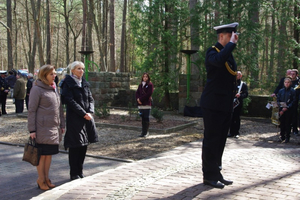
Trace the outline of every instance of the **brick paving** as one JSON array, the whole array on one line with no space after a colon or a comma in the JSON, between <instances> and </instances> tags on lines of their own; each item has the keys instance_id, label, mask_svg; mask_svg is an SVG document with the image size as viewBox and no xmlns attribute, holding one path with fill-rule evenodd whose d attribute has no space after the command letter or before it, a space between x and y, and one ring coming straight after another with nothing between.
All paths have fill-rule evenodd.
<instances>
[{"instance_id":1,"label":"brick paving","mask_svg":"<svg viewBox=\"0 0 300 200\"><path fill-rule=\"evenodd\" d=\"M215 189L202 184L201 157L201 141L190 143L146 159L130 163L87 157L84 167L85 178L69 182L69 170L67 154L62 153L53 156L50 174L52 181L58 187L45 192L38 189L35 182L37 177L36 168L27 163L22 161L23 147L0 144L0 199L32 199L37 200L70 199L137 200L149 199L154 200L227 199L235 199L239 200L248 199L289 199L300 200L300 145L296 143L282 144L266 140L262 141L254 140L242 136L240 139L228 138L223 158L223 172L224 177L234 181L233 185L227 186L223 189ZM294 141L298 136L292 136Z\"/></svg>"},{"instance_id":2,"label":"brick paving","mask_svg":"<svg viewBox=\"0 0 300 200\"><path fill-rule=\"evenodd\" d=\"M61 180L57 177L53 183L61 183L59 186L51 190L32 196L32 199L102 199L106 200L117 199L136 200L151 199L156 200L161 199L165 200L212 199L293 199L300 199L300 145L292 144L282 144L263 142L249 141L241 139L235 139L229 138L227 144L223 158L223 168L222 172L225 178L233 180L234 184L223 189L215 189L202 184L201 157L201 142L195 142L178 147L172 150L155 156L151 158L138 161L131 163L124 163L119 166L109 169L100 171L82 179L70 182L65 179ZM85 167L93 163L89 162L85 164ZM32 183L34 178L30 178ZM99 169L102 168L100 164Z\"/></svg>"}]
</instances>

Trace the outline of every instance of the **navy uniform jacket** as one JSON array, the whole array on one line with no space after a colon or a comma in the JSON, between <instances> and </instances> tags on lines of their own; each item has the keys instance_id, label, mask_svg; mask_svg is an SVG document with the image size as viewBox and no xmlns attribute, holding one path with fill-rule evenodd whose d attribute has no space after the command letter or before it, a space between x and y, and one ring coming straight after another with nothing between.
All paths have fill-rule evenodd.
<instances>
[{"instance_id":1,"label":"navy uniform jacket","mask_svg":"<svg viewBox=\"0 0 300 200\"><path fill-rule=\"evenodd\" d=\"M233 108L233 100L236 93L236 76L230 74L226 68L225 63L227 61L232 70L236 71L237 67L236 63L232 54L232 52L235 48L236 44L229 42L224 48L220 43L216 43L216 47L221 51L218 54L217 50L211 47L207 50L206 55L205 63L207 74L207 78L206 85L202 94L200 103L200 107L212 110L226 112L232 112Z\"/></svg>"},{"instance_id":2,"label":"navy uniform jacket","mask_svg":"<svg viewBox=\"0 0 300 200\"><path fill-rule=\"evenodd\" d=\"M5 90L9 90L9 86L7 80L4 78L0 77L0 97L2 95L6 95L9 93L5 92L3 91Z\"/></svg>"}]
</instances>

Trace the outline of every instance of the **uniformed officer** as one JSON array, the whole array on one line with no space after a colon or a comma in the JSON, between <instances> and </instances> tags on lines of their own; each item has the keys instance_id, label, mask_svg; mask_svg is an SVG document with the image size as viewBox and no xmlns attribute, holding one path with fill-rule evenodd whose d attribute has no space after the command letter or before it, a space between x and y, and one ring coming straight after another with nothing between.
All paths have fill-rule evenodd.
<instances>
[{"instance_id":1,"label":"uniformed officer","mask_svg":"<svg viewBox=\"0 0 300 200\"><path fill-rule=\"evenodd\" d=\"M239 134L240 126L240 120L241 122L240 116L242 111L243 105L243 99L248 97L248 88L246 83L241 80L242 76L242 75L241 71L237 71L237 89L238 91L234 98L236 98L238 103L235 106L234 104L234 109L231 122L230 129L228 136L228 137L232 137L239 138L240 132Z\"/></svg>"},{"instance_id":2,"label":"uniformed officer","mask_svg":"<svg viewBox=\"0 0 300 200\"><path fill-rule=\"evenodd\" d=\"M7 114L6 109L6 103L7 97L9 90L9 88L7 80L5 79L7 72L5 71L1 71L0 74L0 102L2 106L1 105L2 113L3 114ZM0 115L1 117L1 113L0 111Z\"/></svg>"},{"instance_id":3,"label":"uniformed officer","mask_svg":"<svg viewBox=\"0 0 300 200\"><path fill-rule=\"evenodd\" d=\"M238 40L238 36L236 30L238 23L233 23L214 27L218 36L218 42L207 50L206 54L205 63L207 74L207 79L205 87L201 97L200 105L203 113L204 126L205 128L202 149L202 160L203 182L205 184L217 188L222 188L226 185L232 184L234 182L224 179L221 173L222 165L222 157L231 120L231 117L233 109L233 100L236 93L236 70L237 66L232 53Z\"/></svg>"}]
</instances>

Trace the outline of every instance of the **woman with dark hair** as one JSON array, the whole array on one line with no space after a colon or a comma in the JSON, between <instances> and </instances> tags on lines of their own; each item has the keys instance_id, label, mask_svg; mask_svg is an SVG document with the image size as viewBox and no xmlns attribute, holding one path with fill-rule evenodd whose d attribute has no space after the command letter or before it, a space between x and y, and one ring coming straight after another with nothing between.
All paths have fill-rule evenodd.
<instances>
[{"instance_id":1,"label":"woman with dark hair","mask_svg":"<svg viewBox=\"0 0 300 200\"><path fill-rule=\"evenodd\" d=\"M70 70L70 75L66 75L64 81L62 85L62 96L63 100L66 105L66 125L67 127L64 142L65 149L68 149L69 155L70 177L71 180L79 179L84 177L83 170L83 166L87 150L87 146L91 143L94 143L98 141L98 137L96 128L94 120L92 115L94 112L94 100L91 93L90 88L90 84L83 78L84 70L84 64L79 61L75 61L68 66Z\"/></svg>"},{"instance_id":2,"label":"woman with dark hair","mask_svg":"<svg viewBox=\"0 0 300 200\"><path fill-rule=\"evenodd\" d=\"M141 79L141 83L140 83L136 92L136 98L138 105L139 113L142 119L142 132L140 136L141 137L147 137L149 134L148 129L149 131L149 124L150 120L149 119L152 102L152 95L154 88L152 82L150 81L150 77L148 73L143 73L143 75Z\"/></svg>"},{"instance_id":3,"label":"woman with dark hair","mask_svg":"<svg viewBox=\"0 0 300 200\"><path fill-rule=\"evenodd\" d=\"M30 92L28 110L28 129L30 133L30 137L36 140L37 147L42 149L38 167L37 168L38 176L37 183L39 188L43 190L48 190L56 186L50 182L52 181L49 178L49 171L52 158L52 155L59 153L59 144L62 139L62 134L64 133L65 123L62 105L60 101L60 96L57 89L56 85L54 81L56 75L55 71L54 66L50 65L45 65L40 68L37 80L33 84L32 88Z\"/></svg>"}]
</instances>

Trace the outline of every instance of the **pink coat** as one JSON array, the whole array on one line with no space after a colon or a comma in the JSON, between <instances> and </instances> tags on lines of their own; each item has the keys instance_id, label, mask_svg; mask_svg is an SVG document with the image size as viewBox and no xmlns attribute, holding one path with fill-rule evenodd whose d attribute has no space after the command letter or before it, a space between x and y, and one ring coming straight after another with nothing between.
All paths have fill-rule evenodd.
<instances>
[{"instance_id":1,"label":"pink coat","mask_svg":"<svg viewBox=\"0 0 300 200\"><path fill-rule=\"evenodd\" d=\"M46 84L39 80L36 80L33 84L29 97L28 114L28 128L29 132L36 132L36 142L39 144L59 144L62 138L61 134L61 128L65 128L65 123L62 104L61 105L60 97L59 93L52 87Z\"/></svg>"}]
</instances>

